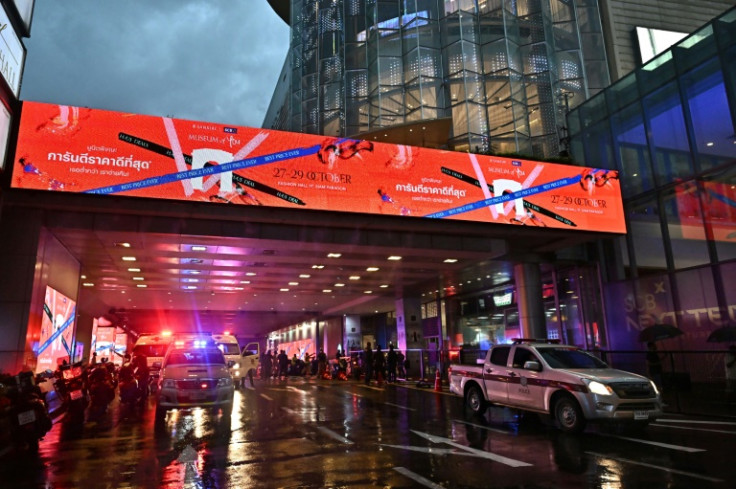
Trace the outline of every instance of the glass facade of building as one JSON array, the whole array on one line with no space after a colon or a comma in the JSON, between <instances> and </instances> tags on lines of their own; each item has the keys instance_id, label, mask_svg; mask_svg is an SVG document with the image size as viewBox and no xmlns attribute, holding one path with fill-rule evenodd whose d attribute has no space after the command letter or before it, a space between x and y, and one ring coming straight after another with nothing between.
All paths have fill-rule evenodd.
<instances>
[{"instance_id":1,"label":"glass facade of building","mask_svg":"<svg viewBox=\"0 0 736 489\"><path fill-rule=\"evenodd\" d=\"M452 118L448 147L461 151L532 154L543 158L558 155L566 111L610 84L597 0L290 0L291 44L288 63L289 96L283 101L288 116L281 119L283 126L273 128L326 135L355 137L387 127Z\"/></svg>"},{"instance_id":2,"label":"glass facade of building","mask_svg":"<svg viewBox=\"0 0 736 489\"><path fill-rule=\"evenodd\" d=\"M641 347L634 332L654 323L676 324L685 333L673 347L692 350L714 350L720 346L706 341L711 331L723 325L736 324L736 86L736 11L732 8L660 55L572 111L569 115L572 154L577 162L619 171L628 223L628 235L603 245L604 296L612 349L627 350ZM704 376L715 373L696 370L692 374Z\"/></svg>"}]
</instances>

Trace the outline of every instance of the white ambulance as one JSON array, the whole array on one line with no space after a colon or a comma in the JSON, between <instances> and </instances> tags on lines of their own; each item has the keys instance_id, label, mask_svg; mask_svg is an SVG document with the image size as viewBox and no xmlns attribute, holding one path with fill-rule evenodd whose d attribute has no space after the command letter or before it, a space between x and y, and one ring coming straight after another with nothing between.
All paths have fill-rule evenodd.
<instances>
[{"instance_id":1,"label":"white ambulance","mask_svg":"<svg viewBox=\"0 0 736 489\"><path fill-rule=\"evenodd\" d=\"M259 343L250 343L241 350L237 338L233 335L226 331L222 334L212 334L213 339L225 356L227 363L236 386L244 385L245 380L251 370L254 377L257 373L259 358Z\"/></svg>"}]
</instances>

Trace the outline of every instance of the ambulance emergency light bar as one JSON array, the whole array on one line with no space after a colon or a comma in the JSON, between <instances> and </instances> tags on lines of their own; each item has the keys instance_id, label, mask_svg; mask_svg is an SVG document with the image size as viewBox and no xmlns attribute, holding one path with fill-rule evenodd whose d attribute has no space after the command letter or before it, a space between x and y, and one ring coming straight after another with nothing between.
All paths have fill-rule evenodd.
<instances>
[{"instance_id":1,"label":"ambulance emergency light bar","mask_svg":"<svg viewBox=\"0 0 736 489\"><path fill-rule=\"evenodd\" d=\"M181 200L229 205L255 205L443 219L617 233L626 233L618 173L609 170L374 142L125 113L25 101L22 108L12 182L14 188Z\"/></svg>"}]
</instances>

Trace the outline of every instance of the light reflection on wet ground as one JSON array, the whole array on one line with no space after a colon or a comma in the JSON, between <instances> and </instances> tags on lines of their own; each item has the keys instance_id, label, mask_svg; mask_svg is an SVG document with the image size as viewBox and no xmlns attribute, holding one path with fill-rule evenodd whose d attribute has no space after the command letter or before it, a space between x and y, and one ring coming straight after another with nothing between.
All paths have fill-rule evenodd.
<instances>
[{"instance_id":1,"label":"light reflection on wet ground","mask_svg":"<svg viewBox=\"0 0 736 489\"><path fill-rule=\"evenodd\" d=\"M106 415L77 429L60 420L40 445L39 454L10 455L0 460L0 487L19 488L237 488L241 487L288 488L360 487L512 488L715 488L736 486L736 468L730 460L736 439L736 424L650 427L643 433L629 434L595 427L578 436L560 433L534 415L522 415L510 410L494 408L481 418L464 411L461 399L431 390L389 386L384 389L368 388L358 383L295 379L288 382L256 382L256 388L237 392L231 417L210 409L172 410L163 425L155 425L153 399L143 413L121 411L115 402Z\"/></svg>"}]
</instances>

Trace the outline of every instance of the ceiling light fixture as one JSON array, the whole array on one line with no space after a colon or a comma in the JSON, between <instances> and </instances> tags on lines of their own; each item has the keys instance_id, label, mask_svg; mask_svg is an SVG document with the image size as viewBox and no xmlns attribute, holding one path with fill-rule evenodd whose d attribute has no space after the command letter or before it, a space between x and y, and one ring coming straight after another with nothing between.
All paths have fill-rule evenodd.
<instances>
[{"instance_id":1,"label":"ceiling light fixture","mask_svg":"<svg viewBox=\"0 0 736 489\"><path fill-rule=\"evenodd\" d=\"M301 274L300 273L299 278L309 278L312 276L308 274Z\"/></svg>"},{"instance_id":2,"label":"ceiling light fixture","mask_svg":"<svg viewBox=\"0 0 736 489\"><path fill-rule=\"evenodd\" d=\"M342 256L341 253L328 253L327 256L329 258L340 258Z\"/></svg>"},{"instance_id":3,"label":"ceiling light fixture","mask_svg":"<svg viewBox=\"0 0 736 489\"><path fill-rule=\"evenodd\" d=\"M130 248L131 246L131 244L127 242L118 242L113 244L117 247Z\"/></svg>"},{"instance_id":4,"label":"ceiling light fixture","mask_svg":"<svg viewBox=\"0 0 736 489\"><path fill-rule=\"evenodd\" d=\"M191 248L192 251L206 251L208 247L204 246L198 245L193 245Z\"/></svg>"},{"instance_id":5,"label":"ceiling light fixture","mask_svg":"<svg viewBox=\"0 0 736 489\"><path fill-rule=\"evenodd\" d=\"M343 283L335 283L334 286L337 287L343 287L346 285Z\"/></svg>"},{"instance_id":6,"label":"ceiling light fixture","mask_svg":"<svg viewBox=\"0 0 736 489\"><path fill-rule=\"evenodd\" d=\"M402 259L402 257L401 256L393 255L388 257L388 260L394 261L398 261Z\"/></svg>"},{"instance_id":7,"label":"ceiling light fixture","mask_svg":"<svg viewBox=\"0 0 736 489\"><path fill-rule=\"evenodd\" d=\"M136 258L132 256L123 256L122 259L123 261L127 261L132 262L136 261Z\"/></svg>"},{"instance_id":8,"label":"ceiling light fixture","mask_svg":"<svg viewBox=\"0 0 736 489\"><path fill-rule=\"evenodd\" d=\"M133 280L136 281L143 281L144 279L144 277L133 277Z\"/></svg>"},{"instance_id":9,"label":"ceiling light fixture","mask_svg":"<svg viewBox=\"0 0 736 489\"><path fill-rule=\"evenodd\" d=\"M453 258L449 258L444 260L444 263L455 263L459 260Z\"/></svg>"},{"instance_id":10,"label":"ceiling light fixture","mask_svg":"<svg viewBox=\"0 0 736 489\"><path fill-rule=\"evenodd\" d=\"M365 270L369 272L374 272L379 270L379 267L369 267Z\"/></svg>"},{"instance_id":11,"label":"ceiling light fixture","mask_svg":"<svg viewBox=\"0 0 736 489\"><path fill-rule=\"evenodd\" d=\"M246 276L255 276L258 275L254 272L248 272L247 271Z\"/></svg>"},{"instance_id":12,"label":"ceiling light fixture","mask_svg":"<svg viewBox=\"0 0 736 489\"><path fill-rule=\"evenodd\" d=\"M359 280L361 276L353 275L348 278L351 280Z\"/></svg>"},{"instance_id":13,"label":"ceiling light fixture","mask_svg":"<svg viewBox=\"0 0 736 489\"><path fill-rule=\"evenodd\" d=\"M291 286L297 286L300 284L297 282L289 282L288 285Z\"/></svg>"},{"instance_id":14,"label":"ceiling light fixture","mask_svg":"<svg viewBox=\"0 0 736 489\"><path fill-rule=\"evenodd\" d=\"M281 288L280 291L283 292L287 292L290 290L287 288Z\"/></svg>"},{"instance_id":15,"label":"ceiling light fixture","mask_svg":"<svg viewBox=\"0 0 736 489\"><path fill-rule=\"evenodd\" d=\"M323 269L324 267L324 265L312 265L312 269Z\"/></svg>"},{"instance_id":16,"label":"ceiling light fixture","mask_svg":"<svg viewBox=\"0 0 736 489\"><path fill-rule=\"evenodd\" d=\"M390 286L387 284L382 284L381 283L380 288L387 288Z\"/></svg>"},{"instance_id":17,"label":"ceiling light fixture","mask_svg":"<svg viewBox=\"0 0 736 489\"><path fill-rule=\"evenodd\" d=\"M147 285L145 284L137 284L137 287L140 288L147 288Z\"/></svg>"},{"instance_id":18,"label":"ceiling light fixture","mask_svg":"<svg viewBox=\"0 0 736 489\"><path fill-rule=\"evenodd\" d=\"M129 268L127 269L129 272L133 272L137 273L141 272L141 269L139 268Z\"/></svg>"},{"instance_id":19,"label":"ceiling light fixture","mask_svg":"<svg viewBox=\"0 0 736 489\"><path fill-rule=\"evenodd\" d=\"M330 289L323 289L322 292L325 293L330 293L333 291Z\"/></svg>"},{"instance_id":20,"label":"ceiling light fixture","mask_svg":"<svg viewBox=\"0 0 736 489\"><path fill-rule=\"evenodd\" d=\"M87 282L83 283L83 286L88 287L93 287L94 285L95 284L90 282Z\"/></svg>"}]
</instances>

